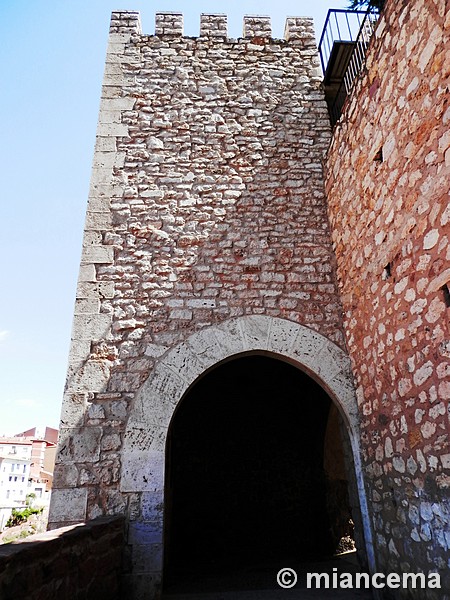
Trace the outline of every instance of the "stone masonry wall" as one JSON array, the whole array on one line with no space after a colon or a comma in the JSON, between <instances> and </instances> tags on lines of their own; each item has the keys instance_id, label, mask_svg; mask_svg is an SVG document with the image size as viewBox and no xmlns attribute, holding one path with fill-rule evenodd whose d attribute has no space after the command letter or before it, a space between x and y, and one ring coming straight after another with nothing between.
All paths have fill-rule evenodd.
<instances>
[{"instance_id":1,"label":"stone masonry wall","mask_svg":"<svg viewBox=\"0 0 450 600\"><path fill-rule=\"evenodd\" d=\"M342 314L335 283L334 264L325 203L322 164L330 139L330 128L322 90L312 20L289 18L284 40L272 39L269 18L246 17L242 39L228 39L224 15L202 15L200 38L183 37L181 14L157 13L155 35L142 35L137 12L116 12L112 18L83 247L66 391L62 410L60 438L49 527L106 514L139 514L140 495L118 491L123 435L136 393L151 373L156 360L191 333L241 315L264 315L284 318L307 326L343 347Z\"/></svg>"},{"instance_id":2,"label":"stone masonry wall","mask_svg":"<svg viewBox=\"0 0 450 600\"><path fill-rule=\"evenodd\" d=\"M66 598L77 600L118 600L123 597L120 593L120 584L122 569L122 559L124 544L124 519L115 517L96 520L86 524L80 524L33 536L26 540L0 546L0 599L5 600L59 600Z\"/></svg>"},{"instance_id":3,"label":"stone masonry wall","mask_svg":"<svg viewBox=\"0 0 450 600\"><path fill-rule=\"evenodd\" d=\"M449 598L450 536L450 451L449 444L450 418L449 245L450 116L449 93L450 55L450 5L442 0L389 1L372 40L365 70L335 130L328 158L326 185L333 242L337 257L339 285L344 308L346 338L357 382L357 393L362 422L362 448L373 519L375 549L379 570L387 572L440 571L443 589L409 592L413 598Z\"/></svg>"}]
</instances>

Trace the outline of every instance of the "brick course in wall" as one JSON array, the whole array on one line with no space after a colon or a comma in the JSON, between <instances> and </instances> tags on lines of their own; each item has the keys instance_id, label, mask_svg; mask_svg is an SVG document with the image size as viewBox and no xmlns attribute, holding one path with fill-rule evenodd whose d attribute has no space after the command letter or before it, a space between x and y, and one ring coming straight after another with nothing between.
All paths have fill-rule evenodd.
<instances>
[{"instance_id":1,"label":"brick course in wall","mask_svg":"<svg viewBox=\"0 0 450 600\"><path fill-rule=\"evenodd\" d=\"M450 444L450 345L448 288L450 280L450 206L448 193L450 176L449 89L450 61L450 16L448 3L441 0L389 1L376 29L364 71L335 130L327 161L326 185L333 242L337 258L339 285L344 309L346 338L356 378L358 402L361 416L362 448L373 519L375 549L380 571L440 571L445 591L411 592L413 598L448 598L450 557Z\"/></svg>"}]
</instances>

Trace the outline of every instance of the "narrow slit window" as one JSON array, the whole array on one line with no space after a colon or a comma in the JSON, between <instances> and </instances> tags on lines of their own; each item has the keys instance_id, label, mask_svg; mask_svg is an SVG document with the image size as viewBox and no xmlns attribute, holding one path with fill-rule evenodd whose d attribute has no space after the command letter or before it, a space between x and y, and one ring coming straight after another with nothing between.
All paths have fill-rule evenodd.
<instances>
[{"instance_id":1,"label":"narrow slit window","mask_svg":"<svg viewBox=\"0 0 450 600\"><path fill-rule=\"evenodd\" d=\"M376 162L380 163L383 162L383 148L382 145L376 153L373 160Z\"/></svg>"},{"instance_id":2,"label":"narrow slit window","mask_svg":"<svg viewBox=\"0 0 450 600\"><path fill-rule=\"evenodd\" d=\"M441 289L443 293L444 302L447 308L450 308L450 283L444 284Z\"/></svg>"},{"instance_id":3,"label":"narrow slit window","mask_svg":"<svg viewBox=\"0 0 450 600\"><path fill-rule=\"evenodd\" d=\"M392 264L389 262L384 268L383 270L382 277L383 280L386 280L390 278L392 274L391 272L392 268Z\"/></svg>"}]
</instances>

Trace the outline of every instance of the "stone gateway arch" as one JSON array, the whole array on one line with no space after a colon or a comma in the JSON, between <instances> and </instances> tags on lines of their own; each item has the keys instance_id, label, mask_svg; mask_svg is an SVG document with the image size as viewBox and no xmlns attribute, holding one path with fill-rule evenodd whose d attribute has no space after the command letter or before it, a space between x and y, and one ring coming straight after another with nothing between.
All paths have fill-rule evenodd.
<instances>
[{"instance_id":1,"label":"stone gateway arch","mask_svg":"<svg viewBox=\"0 0 450 600\"><path fill-rule=\"evenodd\" d=\"M361 507L363 530L360 534L365 545L364 550L373 568L373 551L363 482L360 464L358 411L348 356L334 344L321 335L305 327L286 320L264 316L249 316L223 322L218 326L202 330L189 336L186 341L170 351L159 360L152 374L142 387L137 397L124 437L122 470L120 489L124 492L139 494L143 511L130 524L130 537L135 543L134 552L146 556L139 563L146 565L149 581L162 572L162 557L165 487L164 479L167 437L171 421L179 403L196 380L216 365L239 356L257 354L276 357L293 365L306 372L326 390L339 410L348 432L352 450L355 469L353 477L357 484L358 501Z\"/></svg>"}]
</instances>

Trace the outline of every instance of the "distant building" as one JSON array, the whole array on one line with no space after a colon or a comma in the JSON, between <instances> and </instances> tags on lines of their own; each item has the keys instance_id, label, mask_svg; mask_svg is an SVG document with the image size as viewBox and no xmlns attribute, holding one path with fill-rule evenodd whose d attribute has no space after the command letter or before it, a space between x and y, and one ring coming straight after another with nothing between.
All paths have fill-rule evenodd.
<instances>
[{"instance_id":1,"label":"distant building","mask_svg":"<svg viewBox=\"0 0 450 600\"><path fill-rule=\"evenodd\" d=\"M40 439L56 444L58 439L59 430L54 428L48 427L46 425L45 429L37 427L32 428L21 433L15 434L14 438L15 437L28 437L36 439Z\"/></svg>"},{"instance_id":2,"label":"distant building","mask_svg":"<svg viewBox=\"0 0 450 600\"><path fill-rule=\"evenodd\" d=\"M27 492L29 494L29 489L32 449L33 445L32 441L24 438L13 438L0 438L0 531L4 528L13 508L17 508L25 505Z\"/></svg>"},{"instance_id":3,"label":"distant building","mask_svg":"<svg viewBox=\"0 0 450 600\"><path fill-rule=\"evenodd\" d=\"M15 435L15 437L23 437L32 441L31 463L30 476L33 482L37 498L42 498L46 492L50 492L52 487L53 475L56 453L56 448L58 437L58 430L53 428L47 427L41 430L36 427ZM39 486L35 484L43 484Z\"/></svg>"},{"instance_id":4,"label":"distant building","mask_svg":"<svg viewBox=\"0 0 450 600\"><path fill-rule=\"evenodd\" d=\"M0 531L3 530L13 508L25 507L27 494L33 493L36 497L36 504L43 505L48 505L52 486L56 451L56 444L58 437L58 430L47 427L42 432L35 428L23 432L12 437L0 437Z\"/></svg>"}]
</instances>

